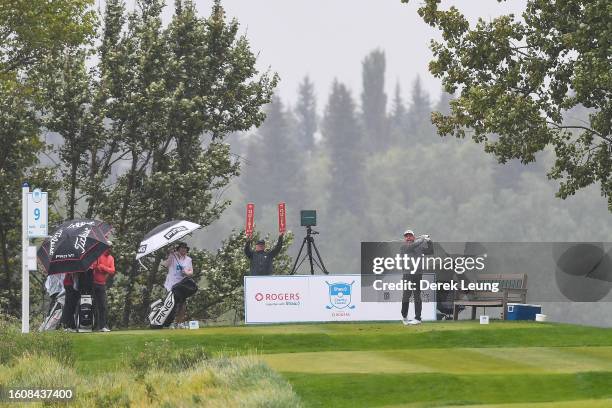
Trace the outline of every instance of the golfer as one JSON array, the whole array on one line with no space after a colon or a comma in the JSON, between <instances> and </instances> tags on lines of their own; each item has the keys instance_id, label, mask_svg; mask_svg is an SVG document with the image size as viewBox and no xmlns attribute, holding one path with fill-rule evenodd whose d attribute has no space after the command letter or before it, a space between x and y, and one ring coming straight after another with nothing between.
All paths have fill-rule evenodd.
<instances>
[{"instance_id":1,"label":"golfer","mask_svg":"<svg viewBox=\"0 0 612 408\"><path fill-rule=\"evenodd\" d=\"M249 275L254 276L271 275L273 272L273 260L276 255L278 255L282 247L284 234L281 233L274 248L269 251L265 251L265 240L261 239L257 241L255 248L255 252L252 251L251 246L251 238L248 238L245 244L244 252L246 257L250 259L250 268Z\"/></svg>"},{"instance_id":2,"label":"golfer","mask_svg":"<svg viewBox=\"0 0 612 408\"><path fill-rule=\"evenodd\" d=\"M168 292L172 291L174 286L178 284L187 277L192 278L193 272L192 259L186 254L189 252L189 248L185 242L179 242L174 251L170 252L166 260L162 261L162 265L168 268L168 273L165 281L164 286ZM177 299L175 325L170 327L183 328L187 328L185 323L186 311L186 299L180 298L182 299Z\"/></svg>"},{"instance_id":3,"label":"golfer","mask_svg":"<svg viewBox=\"0 0 612 408\"><path fill-rule=\"evenodd\" d=\"M414 290L405 289L403 293L401 311L403 325L416 325L421 323L422 302L420 286L420 282L422 278L422 271L420 268L412 273L404 274L403 279L410 282L414 285ZM413 258L417 258L424 254L430 253L431 247L431 242L426 234L415 239L414 233L411 229L407 229L404 233L404 244L400 252ZM411 296L414 300L415 318L411 320L407 319Z\"/></svg>"}]
</instances>

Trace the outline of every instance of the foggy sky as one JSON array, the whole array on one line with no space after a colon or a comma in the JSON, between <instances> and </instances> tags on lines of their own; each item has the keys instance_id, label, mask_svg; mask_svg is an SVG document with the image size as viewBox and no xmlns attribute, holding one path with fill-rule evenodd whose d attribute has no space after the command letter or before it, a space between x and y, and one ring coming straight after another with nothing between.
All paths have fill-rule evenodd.
<instances>
[{"instance_id":1,"label":"foggy sky","mask_svg":"<svg viewBox=\"0 0 612 408\"><path fill-rule=\"evenodd\" d=\"M229 17L235 17L241 25L240 33L246 33L254 52L259 54L258 66L261 70L269 67L280 75L281 79L277 91L284 101L294 104L299 82L307 73L315 83L318 100L318 111L322 111L334 77L351 87L354 98L359 98L361 91L361 62L366 54L378 47L386 52L387 65L386 86L389 101L391 101L395 84L398 80L406 100L415 77L420 74L423 85L435 101L438 97L441 89L440 82L428 72L427 65L432 56L428 46L430 39L438 37L437 31L426 25L416 12L421 0L412 1L408 4L403 4L398 0L224 0L222 3ZM443 8L454 4L474 22L479 16L487 20L501 14L514 13L519 17L526 0L499 3L495 0L456 0L443 2ZM195 0L200 16L207 16L210 12L212 0ZM164 23L168 22L173 12L174 0L167 0L167 6L164 10ZM125 0L129 10L134 7L136 0ZM98 0L97 4L103 9L104 1Z\"/></svg>"}]
</instances>

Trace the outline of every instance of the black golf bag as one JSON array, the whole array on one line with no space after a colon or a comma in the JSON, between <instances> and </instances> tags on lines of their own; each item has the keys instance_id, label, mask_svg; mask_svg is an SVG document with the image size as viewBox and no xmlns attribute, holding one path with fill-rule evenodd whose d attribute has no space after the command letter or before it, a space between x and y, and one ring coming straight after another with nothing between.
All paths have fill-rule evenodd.
<instances>
[{"instance_id":1,"label":"black golf bag","mask_svg":"<svg viewBox=\"0 0 612 408\"><path fill-rule=\"evenodd\" d=\"M94 325L94 308L92 296L93 288L93 270L90 269L79 276L78 285L80 294L81 294L79 303L76 312L76 328L78 332L89 332L93 331Z\"/></svg>"},{"instance_id":2,"label":"black golf bag","mask_svg":"<svg viewBox=\"0 0 612 408\"><path fill-rule=\"evenodd\" d=\"M180 282L176 284L163 300L160 299L154 302L150 306L150 311L148 316L149 324L152 329L160 329L164 327L168 327L173 321L176 313L177 306L185 301L189 297L196 293L198 288L194 280L189 277L185 277Z\"/></svg>"},{"instance_id":3,"label":"black golf bag","mask_svg":"<svg viewBox=\"0 0 612 408\"><path fill-rule=\"evenodd\" d=\"M39 331L46 331L55 330L61 322L62 312L65 302L65 294L61 293L56 297L54 301L52 299L52 304L48 313L39 328Z\"/></svg>"}]
</instances>

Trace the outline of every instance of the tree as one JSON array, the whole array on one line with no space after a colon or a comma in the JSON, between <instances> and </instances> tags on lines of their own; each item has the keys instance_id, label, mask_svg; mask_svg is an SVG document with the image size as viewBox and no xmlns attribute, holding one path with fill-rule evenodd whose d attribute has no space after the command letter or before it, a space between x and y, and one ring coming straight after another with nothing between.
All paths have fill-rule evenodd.
<instances>
[{"instance_id":1,"label":"tree","mask_svg":"<svg viewBox=\"0 0 612 408\"><path fill-rule=\"evenodd\" d=\"M612 161L610 153L612 125L611 81L609 7L608 1L555 1L529 0L520 21L513 15L504 15L487 22L480 18L473 28L458 9L440 10L436 0L428 0L417 10L426 23L441 30L443 41L432 41L433 59L430 63L430 72L442 80L445 90L450 93L459 92L457 99L451 102L451 113L447 115L436 113L431 117L440 135L452 135L462 138L470 134L475 142L484 144L485 151L494 155L501 164L513 158L525 163L536 161L536 154L549 146L554 150L555 160L548 177L561 181L557 196L564 199L590 184L599 183L602 195L607 196L608 206L612 212ZM584 122L575 120L564 114L578 105L589 109L588 119Z\"/></svg>"},{"instance_id":2,"label":"tree","mask_svg":"<svg viewBox=\"0 0 612 408\"><path fill-rule=\"evenodd\" d=\"M308 76L305 76L298 89L298 100L295 109L295 113L297 121L296 129L298 146L301 150L305 152L314 150L315 140L314 136L317 130L316 96L314 90L314 85L310 80Z\"/></svg>"},{"instance_id":3,"label":"tree","mask_svg":"<svg viewBox=\"0 0 612 408\"><path fill-rule=\"evenodd\" d=\"M54 1L40 0L5 0L0 5L0 78L6 79L7 74L15 73L22 70L28 70L36 66L38 62L57 51L62 51L65 46L79 46L94 32L95 14L88 8L93 4L93 0L58 0Z\"/></svg>"},{"instance_id":4,"label":"tree","mask_svg":"<svg viewBox=\"0 0 612 408\"><path fill-rule=\"evenodd\" d=\"M284 200L290 208L298 208L302 200L302 187L304 183L303 164L305 154L299 151L294 137L295 133L291 128L289 114L284 108L282 101L278 96L274 96L271 103L266 107L266 120L258 130L256 135L250 137L247 158L248 162L241 180L241 184L247 200L252 201L259 205L272 205Z\"/></svg>"},{"instance_id":5,"label":"tree","mask_svg":"<svg viewBox=\"0 0 612 408\"><path fill-rule=\"evenodd\" d=\"M418 75L413 83L410 107L407 114L407 125L411 136L411 143L417 140L420 142L432 142L432 126L430 120L431 112L432 110L429 96L422 86L420 77Z\"/></svg>"},{"instance_id":6,"label":"tree","mask_svg":"<svg viewBox=\"0 0 612 408\"><path fill-rule=\"evenodd\" d=\"M387 96L384 90L385 72L386 62L383 50L374 50L362 60L362 80L363 90L361 96L361 103L365 142L367 147L375 151L379 150L383 150L389 145L388 134L388 125L386 111Z\"/></svg>"},{"instance_id":7,"label":"tree","mask_svg":"<svg viewBox=\"0 0 612 408\"><path fill-rule=\"evenodd\" d=\"M67 46L75 47L87 41L93 30L94 14L87 10L92 1L87 0L60 0L51 2L44 0L8 0L0 3L0 192L0 254L0 306L7 313L17 314L19 310L18 299L20 253L21 205L19 192L21 183L26 180L33 186L45 189L50 193L50 203L55 202L57 186L53 169L38 166L38 156L46 151L46 147L40 139L40 122L36 110L41 95L32 78L45 60ZM55 214L51 210L49 219L53 222ZM34 301L39 300L34 294L32 310L35 310ZM33 275L35 282L38 275Z\"/></svg>"},{"instance_id":8,"label":"tree","mask_svg":"<svg viewBox=\"0 0 612 408\"><path fill-rule=\"evenodd\" d=\"M175 13L168 27L163 27L161 19L163 0L139 0L135 10L127 15L122 0L108 0L98 49L98 63L87 73L77 58L73 57L66 66L77 66L70 95L61 88L67 83L60 76L57 89L62 90L47 112L47 122L63 129L64 143L60 157L65 169L78 169L79 177L67 184L83 199L78 207L88 216L102 219L114 226L114 251L118 272L109 292L110 301L121 310L115 323L126 325L136 321L142 321L155 287L163 281L164 271L159 269L160 253L145 271L135 260L135 251L144 234L158 224L173 219L189 219L205 227L215 221L230 203L219 196L232 178L238 175L239 165L230 154L229 145L223 142L225 135L260 125L266 116L260 107L269 102L278 77L267 72L260 74L255 67L256 57L251 51L246 37L239 37L237 20L228 21L218 1L214 3L209 18L198 18L193 1L175 1ZM83 133L82 118L96 130Z\"/></svg>"},{"instance_id":9,"label":"tree","mask_svg":"<svg viewBox=\"0 0 612 408\"><path fill-rule=\"evenodd\" d=\"M323 135L330 156L331 164L330 172L332 179L329 187L330 193L330 213L338 214L348 210L358 216L362 215L362 207L357 199L364 190L363 170L364 150L362 131L358 123L354 100L344 84L340 83L336 80L333 84L323 120Z\"/></svg>"}]
</instances>

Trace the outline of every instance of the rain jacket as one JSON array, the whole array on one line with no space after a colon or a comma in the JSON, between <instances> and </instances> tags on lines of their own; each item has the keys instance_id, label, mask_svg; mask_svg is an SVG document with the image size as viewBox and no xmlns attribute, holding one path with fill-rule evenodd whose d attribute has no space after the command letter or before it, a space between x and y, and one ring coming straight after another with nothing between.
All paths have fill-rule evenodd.
<instances>
[{"instance_id":1,"label":"rain jacket","mask_svg":"<svg viewBox=\"0 0 612 408\"><path fill-rule=\"evenodd\" d=\"M114 275L115 271L114 259L112 255L108 254L103 254L93 263L91 267L93 270L93 279L95 284L100 285L105 285L107 279L109 275Z\"/></svg>"},{"instance_id":2,"label":"rain jacket","mask_svg":"<svg viewBox=\"0 0 612 408\"><path fill-rule=\"evenodd\" d=\"M273 271L273 258L281 251L283 240L283 235L280 235L274 248L269 251L252 251L251 246L251 240L247 240L244 249L245 254L251 261L249 275L254 276L271 275Z\"/></svg>"}]
</instances>

